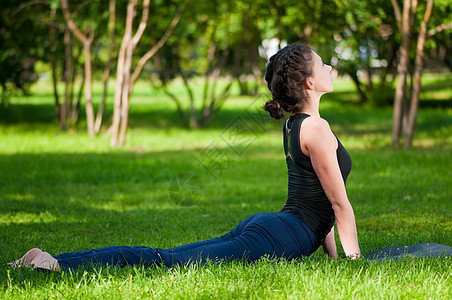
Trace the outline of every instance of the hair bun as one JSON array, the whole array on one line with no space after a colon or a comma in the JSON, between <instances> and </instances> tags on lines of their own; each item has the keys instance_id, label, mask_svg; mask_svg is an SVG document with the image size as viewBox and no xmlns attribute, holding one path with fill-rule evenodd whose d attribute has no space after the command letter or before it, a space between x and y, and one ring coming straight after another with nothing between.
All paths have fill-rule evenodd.
<instances>
[{"instance_id":1,"label":"hair bun","mask_svg":"<svg viewBox=\"0 0 452 300\"><path fill-rule=\"evenodd\" d=\"M268 112L269 112L270 116L275 119L280 119L284 117L284 115L283 111L280 106L280 104L275 100L273 99L268 101L264 104L263 109Z\"/></svg>"}]
</instances>

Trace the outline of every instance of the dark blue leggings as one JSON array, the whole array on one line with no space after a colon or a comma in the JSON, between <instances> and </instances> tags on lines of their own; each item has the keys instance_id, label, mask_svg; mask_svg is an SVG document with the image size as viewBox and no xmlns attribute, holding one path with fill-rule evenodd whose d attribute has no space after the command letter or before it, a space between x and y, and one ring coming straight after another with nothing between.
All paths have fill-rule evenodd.
<instances>
[{"instance_id":1,"label":"dark blue leggings","mask_svg":"<svg viewBox=\"0 0 452 300\"><path fill-rule=\"evenodd\" d=\"M61 254L55 257L58 261L62 269L75 269L82 267L87 269L94 265L115 266L136 265L140 264L145 266L162 265L169 267L175 265L186 265L192 263L204 263L210 260L214 262L244 259L252 262L267 254L270 258L278 258L295 259L312 254L319 246L317 239L312 231L294 214L280 212L278 213L259 213L249 216L230 232L220 237L204 241L197 242L169 249L163 249L140 246L113 246L79 252Z\"/></svg>"}]
</instances>

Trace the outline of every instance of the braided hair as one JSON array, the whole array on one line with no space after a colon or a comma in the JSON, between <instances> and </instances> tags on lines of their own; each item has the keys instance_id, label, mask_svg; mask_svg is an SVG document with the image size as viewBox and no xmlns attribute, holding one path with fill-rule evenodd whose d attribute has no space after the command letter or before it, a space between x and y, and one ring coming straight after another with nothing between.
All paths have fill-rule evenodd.
<instances>
[{"instance_id":1,"label":"braided hair","mask_svg":"<svg viewBox=\"0 0 452 300\"><path fill-rule=\"evenodd\" d=\"M267 67L265 78L268 87L273 96L272 100L267 101L263 107L269 113L272 118L279 119L284 117L283 111L290 112L299 111L306 100L304 82L306 78L312 76L313 70L313 60L312 49L308 46L300 43L296 43L283 48L270 58Z\"/></svg>"}]
</instances>

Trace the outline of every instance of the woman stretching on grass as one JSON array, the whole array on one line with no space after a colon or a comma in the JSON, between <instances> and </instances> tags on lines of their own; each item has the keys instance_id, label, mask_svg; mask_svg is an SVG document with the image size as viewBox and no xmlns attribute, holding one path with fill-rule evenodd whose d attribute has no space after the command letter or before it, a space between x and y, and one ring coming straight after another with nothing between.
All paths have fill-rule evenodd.
<instances>
[{"instance_id":1,"label":"woman stretching on grass","mask_svg":"<svg viewBox=\"0 0 452 300\"><path fill-rule=\"evenodd\" d=\"M331 73L331 66L324 64L319 56L307 46L302 44L294 44L284 48L270 58L265 78L273 98L263 106L275 120L284 117L283 110L292 114L283 127L284 139L284 147L288 169L288 196L286 204L279 213L259 213L249 216L231 231L223 236L170 249L162 249L139 246L114 246L53 256L36 248L30 250L20 259L10 264L17 267L26 266L55 270L87 268L91 265L103 265L120 266L141 264L145 266L160 265L171 266L199 262L240 259L257 260L265 255L275 258L295 259L310 255L321 245L329 256L337 258L337 251L334 236L334 222L336 222L341 243L346 255L353 259L360 257L354 213L346 194L345 183L351 168L350 156L331 130L328 123L319 116L319 101L323 94L333 91Z\"/></svg>"}]
</instances>

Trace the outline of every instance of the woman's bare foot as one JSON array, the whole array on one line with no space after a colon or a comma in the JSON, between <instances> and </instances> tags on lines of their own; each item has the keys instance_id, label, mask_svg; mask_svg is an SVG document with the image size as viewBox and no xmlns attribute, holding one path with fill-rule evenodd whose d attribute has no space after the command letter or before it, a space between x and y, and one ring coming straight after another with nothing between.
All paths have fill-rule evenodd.
<instances>
[{"instance_id":1,"label":"woman's bare foot","mask_svg":"<svg viewBox=\"0 0 452 300\"><path fill-rule=\"evenodd\" d=\"M13 268L17 268L27 266L29 266L34 258L39 254L43 252L43 251L38 248L33 248L27 252L23 257L15 261L9 263L7 264L13 267Z\"/></svg>"},{"instance_id":2,"label":"woman's bare foot","mask_svg":"<svg viewBox=\"0 0 452 300\"><path fill-rule=\"evenodd\" d=\"M15 261L8 264L15 268L24 267L29 266L33 268L38 268L57 271L62 271L56 259L48 253L41 250L37 248L33 248L26 253L23 257Z\"/></svg>"},{"instance_id":3,"label":"woman's bare foot","mask_svg":"<svg viewBox=\"0 0 452 300\"><path fill-rule=\"evenodd\" d=\"M31 264L34 268L38 268L50 270L55 271L61 271L61 269L59 265L58 260L48 253L42 251L42 252L35 256L31 262Z\"/></svg>"}]
</instances>

